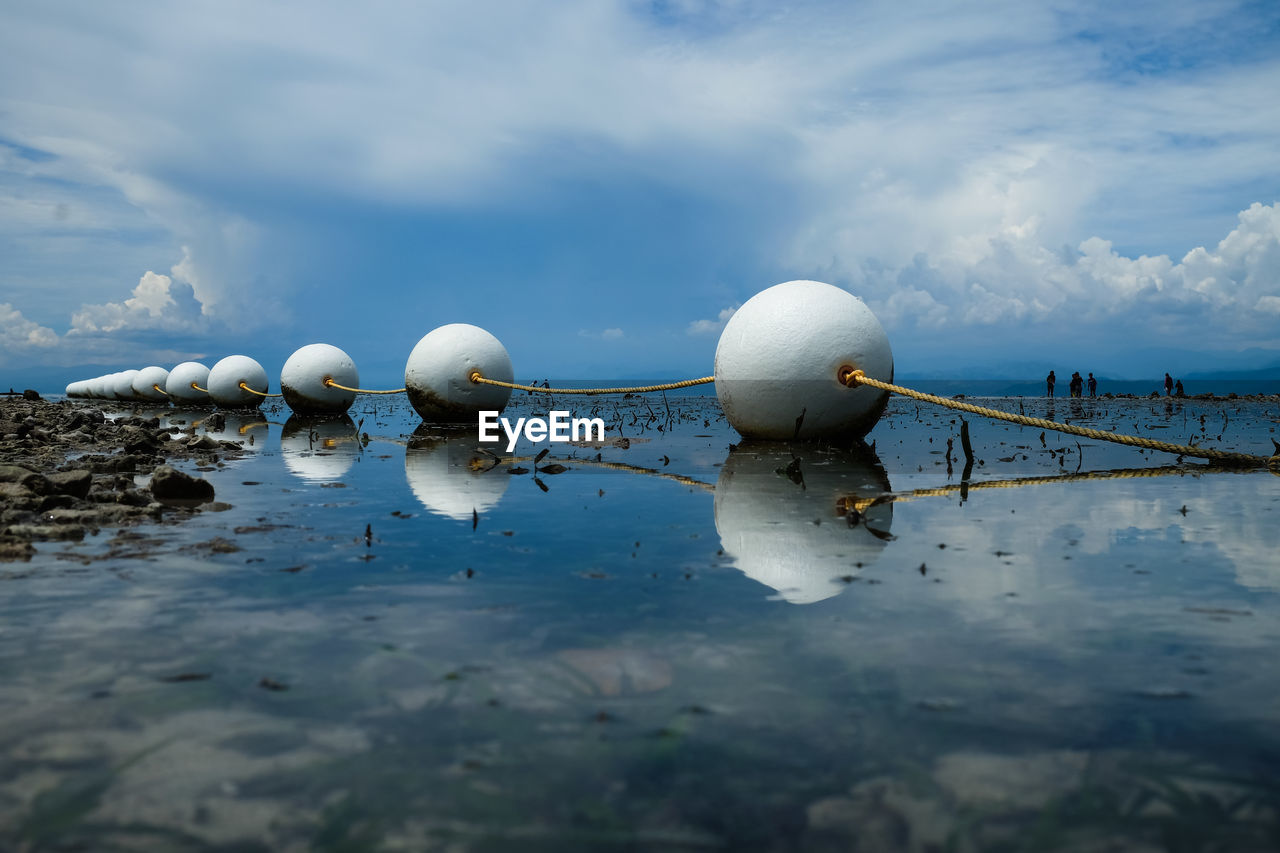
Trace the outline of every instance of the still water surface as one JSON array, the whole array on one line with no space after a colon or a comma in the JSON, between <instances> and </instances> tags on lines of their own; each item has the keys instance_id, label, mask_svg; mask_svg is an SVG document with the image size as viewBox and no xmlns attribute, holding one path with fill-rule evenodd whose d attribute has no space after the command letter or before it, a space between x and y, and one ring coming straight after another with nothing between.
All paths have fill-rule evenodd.
<instances>
[{"instance_id":1,"label":"still water surface","mask_svg":"<svg viewBox=\"0 0 1280 853\"><path fill-rule=\"evenodd\" d=\"M1266 471L1234 472L1012 426L971 421L977 462L964 489L959 416L895 399L863 449L742 444L709 396L600 402L611 429L604 447L517 447L515 459L478 452L472 431L451 435L422 426L403 401L358 402L350 420L302 422L283 408L228 420L218 437L249 441L250 454L204 474L230 509L133 531L104 530L80 543L44 543L31 563L0 566L0 837L3 849L182 850L929 850L1274 849L1280 839L1280 479ZM1091 426L1270 455L1280 404L1265 401L1059 400L989 401ZM517 395L513 415L547 410L538 398Z\"/></svg>"}]
</instances>

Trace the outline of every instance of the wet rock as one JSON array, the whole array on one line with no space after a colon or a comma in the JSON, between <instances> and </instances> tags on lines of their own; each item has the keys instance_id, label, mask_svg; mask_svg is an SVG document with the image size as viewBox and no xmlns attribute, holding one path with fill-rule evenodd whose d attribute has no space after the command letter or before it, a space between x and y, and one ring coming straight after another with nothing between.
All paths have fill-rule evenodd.
<instances>
[{"instance_id":1,"label":"wet rock","mask_svg":"<svg viewBox=\"0 0 1280 853\"><path fill-rule=\"evenodd\" d=\"M186 445L190 450L200 450L207 451L220 449L221 445L218 441L208 436L200 436L189 440Z\"/></svg>"},{"instance_id":2,"label":"wet rock","mask_svg":"<svg viewBox=\"0 0 1280 853\"><path fill-rule=\"evenodd\" d=\"M130 488L119 492L117 496L117 502L126 506L145 507L151 503L151 496L137 489ZM210 485L209 490L212 496L212 488ZM195 482L204 483L202 479ZM204 500L202 497L198 500Z\"/></svg>"},{"instance_id":3,"label":"wet rock","mask_svg":"<svg viewBox=\"0 0 1280 853\"><path fill-rule=\"evenodd\" d=\"M126 426L120 430L118 440L126 452L130 454L147 455L153 454L158 449L158 443L151 432L138 426Z\"/></svg>"},{"instance_id":4,"label":"wet rock","mask_svg":"<svg viewBox=\"0 0 1280 853\"><path fill-rule=\"evenodd\" d=\"M13 484L18 485L37 495L45 495L50 493L50 485L48 480L42 475L23 467L11 465L0 465L0 484Z\"/></svg>"},{"instance_id":5,"label":"wet rock","mask_svg":"<svg viewBox=\"0 0 1280 853\"><path fill-rule=\"evenodd\" d=\"M38 506L40 499L34 492L19 483L0 482L0 504L9 509L34 509Z\"/></svg>"},{"instance_id":6,"label":"wet rock","mask_svg":"<svg viewBox=\"0 0 1280 853\"><path fill-rule=\"evenodd\" d=\"M85 498L88 494L92 484L92 473L86 470L73 470L48 474L47 478L55 494L68 495L81 499Z\"/></svg>"},{"instance_id":7,"label":"wet rock","mask_svg":"<svg viewBox=\"0 0 1280 853\"><path fill-rule=\"evenodd\" d=\"M179 471L168 465L161 465L154 470L150 486L152 495L157 499L163 501L191 501L202 502L214 500L214 487L206 480L194 477Z\"/></svg>"},{"instance_id":8,"label":"wet rock","mask_svg":"<svg viewBox=\"0 0 1280 853\"><path fill-rule=\"evenodd\" d=\"M0 562L27 561L35 554L35 547L28 541L12 537L0 537Z\"/></svg>"},{"instance_id":9,"label":"wet rock","mask_svg":"<svg viewBox=\"0 0 1280 853\"><path fill-rule=\"evenodd\" d=\"M39 512L48 512L52 510L68 508L74 507L78 503L78 499L70 495L64 494L54 494L40 499L38 507Z\"/></svg>"},{"instance_id":10,"label":"wet rock","mask_svg":"<svg viewBox=\"0 0 1280 853\"><path fill-rule=\"evenodd\" d=\"M84 528L74 525L36 524L15 524L8 527L3 533L8 536L29 540L33 539L58 541L77 540L83 539L85 532Z\"/></svg>"},{"instance_id":11,"label":"wet rock","mask_svg":"<svg viewBox=\"0 0 1280 853\"><path fill-rule=\"evenodd\" d=\"M0 509L0 530L9 525L23 523L30 521L34 513L34 509L28 508L7 507L9 508Z\"/></svg>"},{"instance_id":12,"label":"wet rock","mask_svg":"<svg viewBox=\"0 0 1280 853\"><path fill-rule=\"evenodd\" d=\"M22 394L24 400L31 401L38 401L42 400L41 395L33 389L25 389Z\"/></svg>"}]
</instances>

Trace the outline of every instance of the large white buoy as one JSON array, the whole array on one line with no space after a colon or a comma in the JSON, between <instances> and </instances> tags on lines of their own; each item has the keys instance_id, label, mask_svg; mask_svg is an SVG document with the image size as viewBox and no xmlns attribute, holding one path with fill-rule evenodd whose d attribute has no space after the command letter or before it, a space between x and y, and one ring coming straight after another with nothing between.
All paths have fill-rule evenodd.
<instances>
[{"instance_id":1,"label":"large white buoy","mask_svg":"<svg viewBox=\"0 0 1280 853\"><path fill-rule=\"evenodd\" d=\"M511 382L514 374L509 354L496 337L478 326L458 323L442 326L425 335L409 354L405 372L405 386L410 402L425 422L476 424L478 412L483 410L502 411L510 396L510 389L471 382L473 371L489 379Z\"/></svg>"},{"instance_id":2,"label":"large white buoy","mask_svg":"<svg viewBox=\"0 0 1280 853\"><path fill-rule=\"evenodd\" d=\"M285 401L295 412L307 414L346 412L355 400L356 393L324 384L329 380L348 387L359 387L359 375L353 360L342 350L329 344L317 343L298 348L287 360L281 370L280 385Z\"/></svg>"},{"instance_id":3,"label":"large white buoy","mask_svg":"<svg viewBox=\"0 0 1280 853\"><path fill-rule=\"evenodd\" d=\"M877 500L890 493L890 483L876 456L866 447L843 449L778 445L760 442L744 442L730 452L716 483L714 501L715 524L724 552L746 576L775 590L781 599L793 604L809 604L837 595L884 551L894 516L892 500Z\"/></svg>"},{"instance_id":4,"label":"large white buoy","mask_svg":"<svg viewBox=\"0 0 1280 853\"><path fill-rule=\"evenodd\" d=\"M152 402L168 402L169 398L164 390L169 373L165 368L157 366L149 366L137 371L132 382L132 388L136 398Z\"/></svg>"},{"instance_id":5,"label":"large white buoy","mask_svg":"<svg viewBox=\"0 0 1280 853\"><path fill-rule=\"evenodd\" d=\"M210 369L207 388L211 398L218 406L226 408L257 408L262 402L262 396L240 387L241 383L261 393L268 393L269 385L266 373L261 364L251 357L240 355L232 355L221 359Z\"/></svg>"},{"instance_id":6,"label":"large white buoy","mask_svg":"<svg viewBox=\"0 0 1280 853\"><path fill-rule=\"evenodd\" d=\"M207 404L211 402L207 391L208 385L209 367L197 362L190 361L180 363L170 370L164 386L166 392L175 403L200 404Z\"/></svg>"},{"instance_id":7,"label":"large white buoy","mask_svg":"<svg viewBox=\"0 0 1280 853\"><path fill-rule=\"evenodd\" d=\"M849 388L840 381L841 370L861 369L867 376L888 382L893 380L893 360L888 338L876 317L858 297L828 284L812 281L789 281L757 293L730 318L720 338L715 359L715 385L720 404L732 426L745 437L778 440L862 437L874 426L886 406L888 393L868 386Z\"/></svg>"},{"instance_id":8,"label":"large white buoy","mask_svg":"<svg viewBox=\"0 0 1280 853\"><path fill-rule=\"evenodd\" d=\"M507 472L507 466L500 466L494 458L479 448L474 429L442 435L421 424L412 436L405 453L405 476L414 496L432 513L460 521L472 521L474 513L482 512L497 505L505 493L512 478Z\"/></svg>"}]
</instances>

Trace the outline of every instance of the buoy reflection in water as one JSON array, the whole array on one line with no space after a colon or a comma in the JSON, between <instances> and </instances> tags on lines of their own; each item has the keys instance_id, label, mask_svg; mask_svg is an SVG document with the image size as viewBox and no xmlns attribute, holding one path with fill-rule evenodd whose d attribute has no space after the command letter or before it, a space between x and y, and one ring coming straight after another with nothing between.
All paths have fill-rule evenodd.
<instances>
[{"instance_id":1,"label":"buoy reflection in water","mask_svg":"<svg viewBox=\"0 0 1280 853\"><path fill-rule=\"evenodd\" d=\"M193 427L201 427L204 433L219 441L230 441L240 443L248 451L259 451L266 447L270 429L270 423L264 414L258 411L244 411L237 413L220 412L193 423Z\"/></svg>"},{"instance_id":2,"label":"buoy reflection in water","mask_svg":"<svg viewBox=\"0 0 1280 853\"><path fill-rule=\"evenodd\" d=\"M293 415L284 424L281 434L281 449L284 461L291 473L306 481L325 482L337 480L349 470L361 451L356 425L347 414L336 417L307 417Z\"/></svg>"},{"instance_id":3,"label":"buoy reflection in water","mask_svg":"<svg viewBox=\"0 0 1280 853\"><path fill-rule=\"evenodd\" d=\"M731 451L717 481L714 500L715 522L725 552L745 575L776 590L781 598L793 604L813 603L839 594L848 585L844 579L856 575L877 558L891 536L892 502L876 500L890 492L890 483L876 455L863 445L851 450L746 442Z\"/></svg>"},{"instance_id":4,"label":"buoy reflection in water","mask_svg":"<svg viewBox=\"0 0 1280 853\"><path fill-rule=\"evenodd\" d=\"M459 520L471 520L474 512L482 512L497 505L505 493L511 477L507 472L507 466L499 465L495 458L479 449L474 429L451 431L422 425L413 434L405 454L405 472L408 483L415 496L429 512Z\"/></svg>"}]
</instances>

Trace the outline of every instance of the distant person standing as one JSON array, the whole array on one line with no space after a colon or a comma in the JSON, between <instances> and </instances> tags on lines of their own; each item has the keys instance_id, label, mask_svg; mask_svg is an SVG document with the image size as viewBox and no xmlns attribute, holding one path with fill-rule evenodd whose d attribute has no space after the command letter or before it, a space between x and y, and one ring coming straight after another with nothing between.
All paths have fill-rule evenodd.
<instances>
[{"instance_id":1,"label":"distant person standing","mask_svg":"<svg viewBox=\"0 0 1280 853\"><path fill-rule=\"evenodd\" d=\"M1185 397L1184 387L1182 382L1179 378L1175 385L1175 396L1180 397Z\"/></svg>"},{"instance_id":2,"label":"distant person standing","mask_svg":"<svg viewBox=\"0 0 1280 853\"><path fill-rule=\"evenodd\" d=\"M1173 392L1174 382L1170 374L1166 372L1164 381L1164 385L1166 393L1166 396L1171 396Z\"/></svg>"},{"instance_id":3,"label":"distant person standing","mask_svg":"<svg viewBox=\"0 0 1280 853\"><path fill-rule=\"evenodd\" d=\"M1069 385L1069 393L1072 398L1077 398L1082 397L1083 387L1083 380L1078 372L1073 372Z\"/></svg>"},{"instance_id":4,"label":"distant person standing","mask_svg":"<svg viewBox=\"0 0 1280 853\"><path fill-rule=\"evenodd\" d=\"M1051 398L1054 396L1054 389L1056 382L1055 372L1051 370L1046 378L1047 388L1047 396Z\"/></svg>"},{"instance_id":5,"label":"distant person standing","mask_svg":"<svg viewBox=\"0 0 1280 853\"><path fill-rule=\"evenodd\" d=\"M1097 381L1092 372L1089 372L1088 377L1088 382L1089 396L1092 398L1097 396Z\"/></svg>"}]
</instances>

